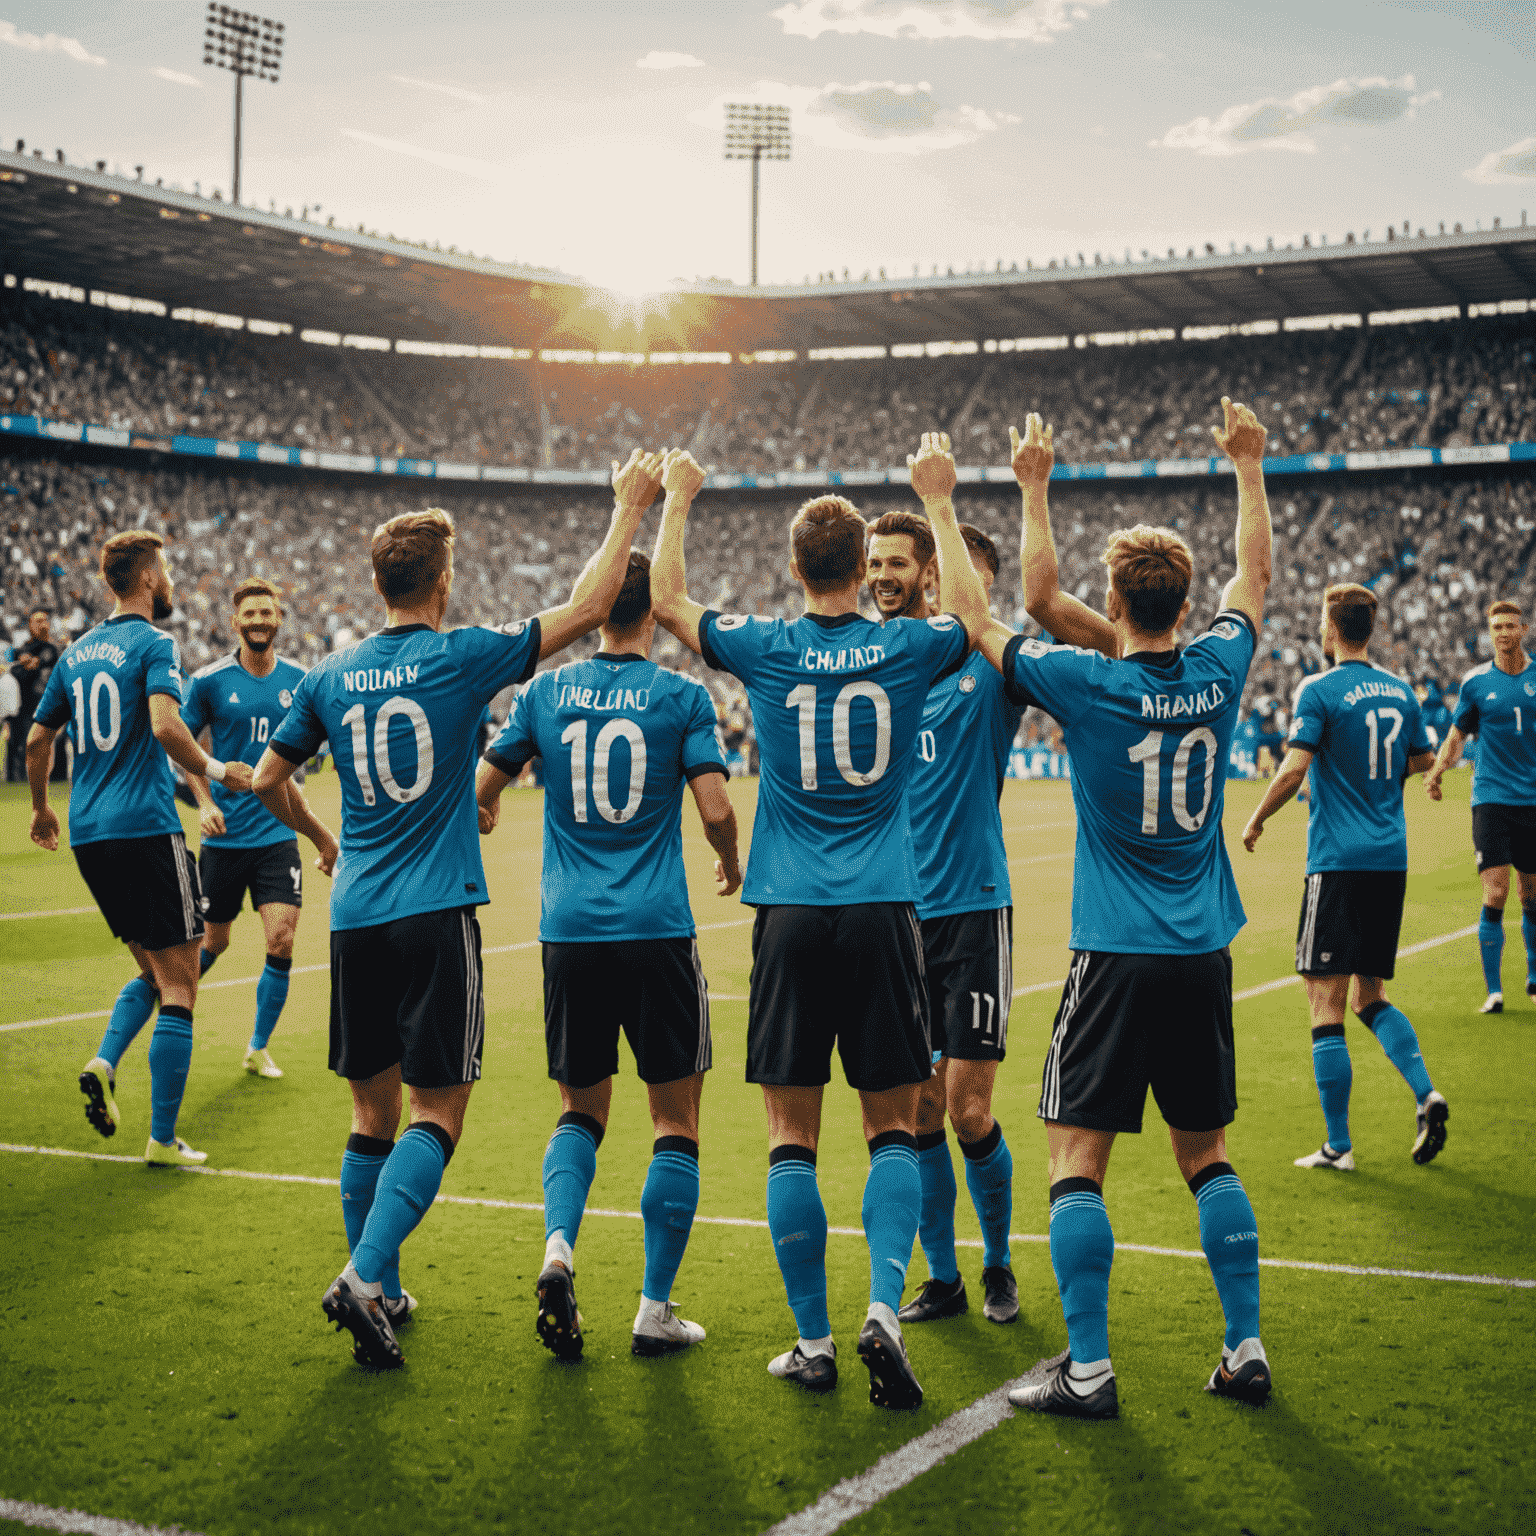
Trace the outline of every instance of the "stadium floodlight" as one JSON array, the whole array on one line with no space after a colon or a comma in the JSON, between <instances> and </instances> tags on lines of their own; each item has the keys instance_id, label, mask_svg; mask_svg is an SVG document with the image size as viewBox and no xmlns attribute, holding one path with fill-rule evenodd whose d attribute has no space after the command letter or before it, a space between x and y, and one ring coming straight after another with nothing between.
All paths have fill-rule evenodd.
<instances>
[{"instance_id":1,"label":"stadium floodlight","mask_svg":"<svg viewBox=\"0 0 1536 1536\"><path fill-rule=\"evenodd\" d=\"M277 84L279 76L283 44L284 23L209 0L206 19L203 64L229 70L235 76L232 203L240 203L243 81L248 75Z\"/></svg>"},{"instance_id":2,"label":"stadium floodlight","mask_svg":"<svg viewBox=\"0 0 1536 1536\"><path fill-rule=\"evenodd\" d=\"M789 107L769 104L726 104L724 159L751 161L750 280L754 287L758 282L758 240L759 164L764 159L788 161L791 156L791 116Z\"/></svg>"}]
</instances>

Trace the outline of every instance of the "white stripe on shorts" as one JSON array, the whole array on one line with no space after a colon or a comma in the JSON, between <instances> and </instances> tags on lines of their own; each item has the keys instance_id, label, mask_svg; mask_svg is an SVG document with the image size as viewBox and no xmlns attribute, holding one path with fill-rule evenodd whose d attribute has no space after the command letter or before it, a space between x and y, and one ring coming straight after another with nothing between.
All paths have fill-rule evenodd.
<instances>
[{"instance_id":1,"label":"white stripe on shorts","mask_svg":"<svg viewBox=\"0 0 1536 1536\"><path fill-rule=\"evenodd\" d=\"M998 1038L997 1042L999 1050L1006 1050L1007 1031L1013 993L1013 971L1011 949L1011 936L1008 909L997 909L998 982L997 1003L999 1014Z\"/></svg>"},{"instance_id":2,"label":"white stripe on shorts","mask_svg":"<svg viewBox=\"0 0 1536 1536\"><path fill-rule=\"evenodd\" d=\"M1065 1035L1079 1003L1081 984L1090 959L1090 953L1085 951L1076 955L1067 980L1058 1022L1049 1047L1044 1069L1040 1113L1045 1120L1054 1120L1060 1111L1060 1054Z\"/></svg>"},{"instance_id":3,"label":"white stripe on shorts","mask_svg":"<svg viewBox=\"0 0 1536 1536\"><path fill-rule=\"evenodd\" d=\"M693 964L697 985L699 1004L699 1041L695 1067L695 1072L703 1072L711 1066L712 1058L708 987L695 937L691 942Z\"/></svg>"},{"instance_id":4,"label":"white stripe on shorts","mask_svg":"<svg viewBox=\"0 0 1536 1536\"><path fill-rule=\"evenodd\" d=\"M475 951L473 917L467 912L461 912L461 931L466 971L466 1008L464 1053L461 1082L472 1082L473 1063L483 1035L484 1015L481 970Z\"/></svg>"},{"instance_id":5,"label":"white stripe on shorts","mask_svg":"<svg viewBox=\"0 0 1536 1536\"><path fill-rule=\"evenodd\" d=\"M176 869L183 910L185 940L189 942L197 937L196 924L197 913L187 866L190 856L187 851L184 833L171 834L172 859Z\"/></svg>"},{"instance_id":6,"label":"white stripe on shorts","mask_svg":"<svg viewBox=\"0 0 1536 1536\"><path fill-rule=\"evenodd\" d=\"M1309 972L1314 964L1315 933L1317 910L1320 896L1321 872L1307 876L1305 902L1301 936L1297 943L1296 966L1297 972Z\"/></svg>"}]
</instances>

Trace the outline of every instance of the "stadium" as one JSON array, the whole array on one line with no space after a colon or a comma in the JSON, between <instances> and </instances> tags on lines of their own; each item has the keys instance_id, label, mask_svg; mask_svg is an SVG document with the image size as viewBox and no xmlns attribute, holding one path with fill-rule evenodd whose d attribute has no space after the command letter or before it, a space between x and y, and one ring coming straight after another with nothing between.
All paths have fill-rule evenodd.
<instances>
[{"instance_id":1,"label":"stadium","mask_svg":"<svg viewBox=\"0 0 1536 1536\"><path fill-rule=\"evenodd\" d=\"M1519 1531L1536 1519L1532 1433L1529 1045L1513 907L1500 991L1477 806L1482 741L1462 682L1506 667L1492 606L1536 607L1536 229L1516 207L1370 230L757 278L756 158L751 282L683 281L640 296L569 275L164 183L34 144L15 102L0 151L0 642L22 685L7 702L0 1145L0 1528L111 1531ZM1077 716L1042 681L1010 699L998 790L1003 880L1013 883L1001 1030L1011 1048L980 1123L1006 1127L1015 1173L999 1259L973 1177L973 1139L949 1103L970 1193L948 1180L960 1277L972 1307L904 1328L921 1382L913 1412L881 1411L876 1368L868 1401L851 1325L888 1219L871 1195L881 1154L910 1143L919 1162L933 1135L858 1130L837 1063L810 1166L824 1205L826 1309L841 1335L834 1393L771 1380L795 1319L749 1042L767 970L754 827L779 813L771 779L781 721L755 717L732 614L784 622L815 610L791 524L804 504L845 497L871 523L931 507L915 493L923 434L953 446L955 516L994 550L984 603L1024 637L995 665L1005 683L1032 643L1080 639L1051 631L1021 554L1020 485L1011 431L1033 412L1055 429L1047 468L1059 600L1116 623L1106 544L1131 527L1170 531L1193 564L1179 643L1252 630L1252 657L1231 704L1230 742L1205 734L1206 809L1227 780L1209 857L1231 862L1246 922L1229 942L1235 1168L1252 1199L1274 1379L1260 1407L1201 1392L1230 1302L1159 1126L1126 1138L1104 1190L1114 1223L1108 1326L1120 1387L1118 1418L1038 1417L1016 1398L1070 1345L1053 1142L1035 1116L1082 917L1083 796L1096 764L1068 749ZM632 547L652 553L650 662L678 677L718 742L718 774L670 812L695 973L706 1004L691 1139L647 1099L627 1047L598 1120L540 1041L553 1042L550 811L543 753L513 747L553 673L609 658L607 606L557 655L519 652L476 697L463 783L479 768L478 1086L399 1256L405 1371L364 1369L318 1304L338 1266L362 1264L360 1238L337 1220L338 1160L375 1141L387 1150L426 1140L370 1129L361 1097L347 1142L335 1063L339 933L307 844L308 912L277 946L268 905L202 941L179 1124L207 1161L170 1174L131 1154L145 1125L160 1125L147 1047L174 1008L124 1055L106 1093L123 1135L79 1111L101 1029L115 1029L133 967L85 863L36 835L39 782L61 821L81 793L82 740L103 748L95 692L49 736L29 793L27 731L48 727L41 634L57 657L113 616L123 593L103 578L103 543L133 533L162 539L174 600L154 626L173 638L187 686L249 653L250 623L232 594L270 583L280 628L270 643L309 679L342 675L327 661L370 643L403 609L375 531L403 514L445 510L450 583L432 628L527 642L518 621L570 612L592 575L633 454L699 468L679 599L667 576L659 460ZM1283 780L1287 752L1331 672L1324 592L1368 594L1370 661L1406 688L1425 743L1402 742L1396 775L1445 771L1442 802L1407 777L1399 818L1409 851L1392 997L1453 1112L1443 1153L1411 1161L1414 1080L1372 1021L1347 1020L1358 1173L1299 1171L1330 1106L1297 911L1320 788L1244 851L1244 826ZM623 1321L654 1298L656 1167L691 1145L693 1224L671 1294L708 1337L626 1350ZM567 1122L590 1122L576 1349L532 1325L547 1309L553 1151ZM1255 412L1273 571L1258 624L1234 619L1251 500L1222 396ZM287 769L308 763L302 797L327 829L343 829L369 751L317 730ZM401 790L390 725L374 733L382 812L404 815L434 776L429 753ZM614 812L602 746L592 819L617 825L639 804L645 757L617 747L632 798ZM178 762L180 836L209 837L209 781ZM1017 1322L979 1305L984 1259L1016 1279ZM717 894L739 828L751 906ZM648 904L605 877L580 900L603 912ZM926 1213L901 1316L934 1272ZM274 1041L244 1044L281 974ZM75 58L44 38L1 25L48 65ZM587 825L588 783L574 778L577 843ZM858 622L891 616L863 588Z\"/></svg>"}]
</instances>

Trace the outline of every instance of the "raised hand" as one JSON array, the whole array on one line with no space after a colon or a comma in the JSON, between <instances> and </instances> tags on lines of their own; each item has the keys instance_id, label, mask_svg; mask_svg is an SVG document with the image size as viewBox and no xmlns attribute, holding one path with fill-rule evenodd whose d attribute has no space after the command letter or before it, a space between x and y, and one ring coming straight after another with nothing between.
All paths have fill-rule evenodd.
<instances>
[{"instance_id":1,"label":"raised hand","mask_svg":"<svg viewBox=\"0 0 1536 1536\"><path fill-rule=\"evenodd\" d=\"M680 449L667 452L663 473L663 484L668 504L678 503L685 508L690 504L702 486L706 477L704 470L687 450Z\"/></svg>"},{"instance_id":2,"label":"raised hand","mask_svg":"<svg viewBox=\"0 0 1536 1536\"><path fill-rule=\"evenodd\" d=\"M1025 434L1022 440L1016 428L1010 425L1011 466L1020 487L1040 487L1047 483L1054 463L1053 430L1050 425L1042 425L1041 415L1032 412L1027 416Z\"/></svg>"},{"instance_id":3,"label":"raised hand","mask_svg":"<svg viewBox=\"0 0 1536 1536\"><path fill-rule=\"evenodd\" d=\"M227 829L221 810L215 805L206 807L201 810L199 820L201 837L223 836Z\"/></svg>"},{"instance_id":4,"label":"raised hand","mask_svg":"<svg viewBox=\"0 0 1536 1536\"><path fill-rule=\"evenodd\" d=\"M248 764L238 761L231 761L226 764L225 776L221 782L226 790L241 793L250 792L252 788L252 768Z\"/></svg>"},{"instance_id":5,"label":"raised hand","mask_svg":"<svg viewBox=\"0 0 1536 1536\"><path fill-rule=\"evenodd\" d=\"M622 468L617 460L612 461L612 481L616 502L628 512L642 512L651 504L660 488L666 456L665 452L645 452L636 447Z\"/></svg>"},{"instance_id":6,"label":"raised hand","mask_svg":"<svg viewBox=\"0 0 1536 1536\"><path fill-rule=\"evenodd\" d=\"M57 851L59 845L60 825L56 812L49 805L34 811L31 819L30 834L31 840L40 847L49 852Z\"/></svg>"},{"instance_id":7,"label":"raised hand","mask_svg":"<svg viewBox=\"0 0 1536 1536\"><path fill-rule=\"evenodd\" d=\"M950 496L957 482L955 462L951 452L950 438L946 432L922 433L918 454L907 457L912 489L925 502L931 499L944 499Z\"/></svg>"},{"instance_id":8,"label":"raised hand","mask_svg":"<svg viewBox=\"0 0 1536 1536\"><path fill-rule=\"evenodd\" d=\"M1223 396L1221 402L1224 415L1224 427L1211 429L1216 443L1236 466L1258 467L1262 461L1267 441L1267 432L1250 408L1241 403L1234 405L1230 398Z\"/></svg>"}]
</instances>

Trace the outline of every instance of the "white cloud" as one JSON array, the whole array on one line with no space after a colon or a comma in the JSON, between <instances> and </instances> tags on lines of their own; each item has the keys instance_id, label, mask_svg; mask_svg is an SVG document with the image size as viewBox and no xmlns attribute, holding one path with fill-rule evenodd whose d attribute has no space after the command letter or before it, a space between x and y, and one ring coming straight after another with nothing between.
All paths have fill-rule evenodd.
<instances>
[{"instance_id":1,"label":"white cloud","mask_svg":"<svg viewBox=\"0 0 1536 1536\"><path fill-rule=\"evenodd\" d=\"M0 42L21 49L32 52L60 53L81 64L105 65L107 61L103 58L92 54L76 39L63 37L51 32L42 36L21 31L12 22L0 21Z\"/></svg>"},{"instance_id":2,"label":"white cloud","mask_svg":"<svg viewBox=\"0 0 1536 1536\"><path fill-rule=\"evenodd\" d=\"M1383 77L1350 78L1299 92L1288 99L1266 98L1258 102L1230 107L1214 119L1203 116L1169 128L1161 138L1149 141L1151 147L1190 149L1207 156L1232 156L1263 148L1314 154L1319 146L1310 131L1330 126L1379 125L1411 118L1419 106L1441 98L1438 90L1416 95L1414 77L1406 74L1393 82Z\"/></svg>"},{"instance_id":3,"label":"white cloud","mask_svg":"<svg viewBox=\"0 0 1536 1536\"><path fill-rule=\"evenodd\" d=\"M1089 16L1088 6L1105 6L1110 0L791 0L771 15L782 23L785 34L817 38L827 31L846 35L866 33L889 38L933 40L958 39L1047 41Z\"/></svg>"},{"instance_id":4,"label":"white cloud","mask_svg":"<svg viewBox=\"0 0 1536 1536\"><path fill-rule=\"evenodd\" d=\"M199 89L203 88L203 81L193 76L162 66L154 68L151 72L158 78L171 83Z\"/></svg>"},{"instance_id":5,"label":"white cloud","mask_svg":"<svg viewBox=\"0 0 1536 1536\"><path fill-rule=\"evenodd\" d=\"M1491 152L1475 167L1462 173L1467 179L1485 185L1516 183L1536 179L1536 137L1530 137L1512 144L1503 150Z\"/></svg>"},{"instance_id":6,"label":"white cloud","mask_svg":"<svg viewBox=\"0 0 1536 1536\"><path fill-rule=\"evenodd\" d=\"M504 167L485 161L430 149L356 129L343 129L343 136L378 149L412 158L480 180L496 182L506 181L509 174Z\"/></svg>"},{"instance_id":7,"label":"white cloud","mask_svg":"<svg viewBox=\"0 0 1536 1536\"><path fill-rule=\"evenodd\" d=\"M487 99L484 95L460 86L413 77L392 75L388 78L397 83L436 92L473 104L483 104Z\"/></svg>"},{"instance_id":8,"label":"white cloud","mask_svg":"<svg viewBox=\"0 0 1536 1536\"><path fill-rule=\"evenodd\" d=\"M705 61L689 53L653 50L637 61L636 67L643 69L662 71L683 68L692 68L705 67Z\"/></svg>"},{"instance_id":9,"label":"white cloud","mask_svg":"<svg viewBox=\"0 0 1536 1536\"><path fill-rule=\"evenodd\" d=\"M1019 116L964 105L948 106L935 99L929 82L864 81L849 85L833 83L817 88L763 80L746 89L728 93L689 118L702 126L718 129L723 125L724 102L770 102L791 107L793 132L823 147L911 155L918 155L973 143L1003 126L1020 122Z\"/></svg>"}]
</instances>

